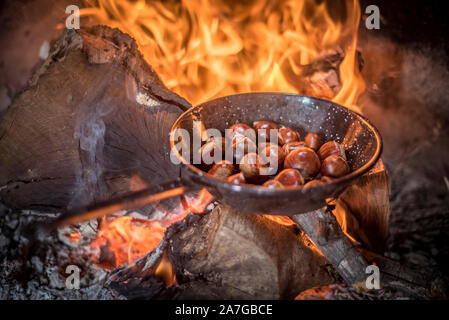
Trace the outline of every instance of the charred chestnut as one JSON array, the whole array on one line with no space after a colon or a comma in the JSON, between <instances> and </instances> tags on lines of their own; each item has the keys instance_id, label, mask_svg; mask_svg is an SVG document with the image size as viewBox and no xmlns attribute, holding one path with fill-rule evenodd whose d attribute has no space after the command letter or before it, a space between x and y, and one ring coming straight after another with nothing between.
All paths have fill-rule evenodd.
<instances>
[{"instance_id":1,"label":"charred chestnut","mask_svg":"<svg viewBox=\"0 0 449 320\"><path fill-rule=\"evenodd\" d=\"M293 168L299 170L304 178L307 179L313 178L320 170L321 164L319 159L316 153L312 149L305 147L301 147L291 152L286 156L284 163L284 168Z\"/></svg>"},{"instance_id":2,"label":"charred chestnut","mask_svg":"<svg viewBox=\"0 0 449 320\"><path fill-rule=\"evenodd\" d=\"M345 151L342 145L335 141L329 141L322 145L319 149L317 153L321 160L323 160L332 155L338 155L342 157L346 160L346 156Z\"/></svg>"},{"instance_id":3,"label":"charred chestnut","mask_svg":"<svg viewBox=\"0 0 449 320\"><path fill-rule=\"evenodd\" d=\"M276 131L280 128L274 123L270 121L255 121L253 125L257 135L259 141L264 141L269 142L272 131Z\"/></svg>"},{"instance_id":4,"label":"charred chestnut","mask_svg":"<svg viewBox=\"0 0 449 320\"><path fill-rule=\"evenodd\" d=\"M268 180L262 185L270 189L282 189L284 187L282 183L277 180Z\"/></svg>"},{"instance_id":5,"label":"charred chestnut","mask_svg":"<svg viewBox=\"0 0 449 320\"><path fill-rule=\"evenodd\" d=\"M323 162L321 168L321 174L324 176L329 176L334 178L338 178L347 174L350 170L349 166L346 160L342 157L339 155L334 154L326 158Z\"/></svg>"},{"instance_id":6,"label":"charred chestnut","mask_svg":"<svg viewBox=\"0 0 449 320\"><path fill-rule=\"evenodd\" d=\"M274 180L280 182L282 185L287 186L302 186L304 183L304 179L302 175L298 170L294 169L284 169L276 176Z\"/></svg>"},{"instance_id":7,"label":"charred chestnut","mask_svg":"<svg viewBox=\"0 0 449 320\"><path fill-rule=\"evenodd\" d=\"M287 155L292 151L305 146L305 143L301 141L295 141L297 142L292 142L284 144L282 147L283 150L285 155Z\"/></svg>"},{"instance_id":8,"label":"charred chestnut","mask_svg":"<svg viewBox=\"0 0 449 320\"><path fill-rule=\"evenodd\" d=\"M285 127L281 127L283 128L279 129L278 136L279 144L282 145L292 142L295 142L300 140L297 132L290 128Z\"/></svg>"},{"instance_id":9,"label":"charred chestnut","mask_svg":"<svg viewBox=\"0 0 449 320\"><path fill-rule=\"evenodd\" d=\"M208 171L208 175L209 174L216 178L221 179L225 179L231 176L235 171L233 164L225 160L221 161L221 162L214 164L212 168Z\"/></svg>"},{"instance_id":10,"label":"charred chestnut","mask_svg":"<svg viewBox=\"0 0 449 320\"><path fill-rule=\"evenodd\" d=\"M314 150L315 151L319 150L322 144L321 139L318 134L311 132L309 132L306 136L304 140L306 146Z\"/></svg>"},{"instance_id":11,"label":"charred chestnut","mask_svg":"<svg viewBox=\"0 0 449 320\"><path fill-rule=\"evenodd\" d=\"M238 173L233 175L229 177L228 177L226 181L232 184L238 185L243 184L247 183L246 182L245 178L242 172L240 172Z\"/></svg>"}]
</instances>

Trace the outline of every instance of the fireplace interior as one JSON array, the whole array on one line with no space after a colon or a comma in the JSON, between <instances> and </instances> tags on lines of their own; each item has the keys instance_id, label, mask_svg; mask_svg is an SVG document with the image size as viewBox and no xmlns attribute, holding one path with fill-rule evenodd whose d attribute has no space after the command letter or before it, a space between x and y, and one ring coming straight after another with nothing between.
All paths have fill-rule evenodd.
<instances>
[{"instance_id":1,"label":"fireplace interior","mask_svg":"<svg viewBox=\"0 0 449 320\"><path fill-rule=\"evenodd\" d=\"M349 300L448 299L449 255L449 118L448 23L438 1L258 1L73 1L36 0L3 2L0 17L0 190L0 299L321 299ZM330 100L362 114L379 130L383 141L382 157L370 171L357 179L336 199L328 199L326 208L295 217L247 214L216 199L205 189L134 207L126 196L180 176L180 167L170 161L169 131L177 118L190 107L223 96L248 92L284 92L301 94ZM123 199L113 212L93 217L80 216L64 220L74 208L102 203L107 199ZM368 264L380 269L381 288L369 289L363 281ZM380 29L367 29L365 8L375 4L380 10ZM68 5L81 7L80 29L66 29ZM73 266L80 270L79 287L70 287Z\"/></svg>"}]
</instances>

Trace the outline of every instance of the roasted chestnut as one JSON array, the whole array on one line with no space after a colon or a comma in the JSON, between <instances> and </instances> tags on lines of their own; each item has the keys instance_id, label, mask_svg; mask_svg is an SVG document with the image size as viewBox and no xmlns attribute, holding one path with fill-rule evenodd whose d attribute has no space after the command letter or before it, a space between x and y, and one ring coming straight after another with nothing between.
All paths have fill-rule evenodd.
<instances>
[{"instance_id":1,"label":"roasted chestnut","mask_svg":"<svg viewBox=\"0 0 449 320\"><path fill-rule=\"evenodd\" d=\"M321 182L325 184L333 183L333 182L337 179L326 176L322 176L320 179Z\"/></svg>"},{"instance_id":2,"label":"roasted chestnut","mask_svg":"<svg viewBox=\"0 0 449 320\"><path fill-rule=\"evenodd\" d=\"M282 185L287 186L302 186L304 183L304 179L302 175L298 170L294 169L284 169L276 176L274 180L280 182Z\"/></svg>"},{"instance_id":3,"label":"roasted chestnut","mask_svg":"<svg viewBox=\"0 0 449 320\"><path fill-rule=\"evenodd\" d=\"M233 164L225 160L223 160L213 165L213 167L208 171L208 175L209 174L216 178L221 179L225 179L231 176L235 171Z\"/></svg>"},{"instance_id":4,"label":"roasted chestnut","mask_svg":"<svg viewBox=\"0 0 449 320\"><path fill-rule=\"evenodd\" d=\"M305 143L301 141L295 141L297 142L292 142L284 144L282 147L283 150L285 155L287 155L292 151L305 146Z\"/></svg>"},{"instance_id":5,"label":"roasted chestnut","mask_svg":"<svg viewBox=\"0 0 449 320\"><path fill-rule=\"evenodd\" d=\"M225 139L221 137L222 138L214 138L205 143L199 150L199 158L202 164L212 165L215 162L217 162L223 159L222 156L225 150Z\"/></svg>"},{"instance_id":6,"label":"roasted chestnut","mask_svg":"<svg viewBox=\"0 0 449 320\"><path fill-rule=\"evenodd\" d=\"M238 123L233 125L229 128L225 130L225 136L233 143L236 138L240 139L244 137L247 137L251 139L251 140L255 142L256 140L256 134L254 129L247 125L242 123Z\"/></svg>"},{"instance_id":7,"label":"roasted chestnut","mask_svg":"<svg viewBox=\"0 0 449 320\"><path fill-rule=\"evenodd\" d=\"M258 137L258 141L264 141L269 142L272 131L276 131L280 128L274 123L270 121L257 121L253 123L254 128Z\"/></svg>"},{"instance_id":8,"label":"roasted chestnut","mask_svg":"<svg viewBox=\"0 0 449 320\"><path fill-rule=\"evenodd\" d=\"M319 150L322 144L321 139L318 134L311 132L309 132L305 137L304 141L306 146L314 150L315 151Z\"/></svg>"},{"instance_id":9,"label":"roasted chestnut","mask_svg":"<svg viewBox=\"0 0 449 320\"><path fill-rule=\"evenodd\" d=\"M285 157L284 152L280 146L272 144L270 144L261 151L259 153L259 158L261 163L264 167L262 173L262 174L267 175L275 175L279 170L283 168L283 164Z\"/></svg>"},{"instance_id":10,"label":"roasted chestnut","mask_svg":"<svg viewBox=\"0 0 449 320\"><path fill-rule=\"evenodd\" d=\"M285 158L285 154L283 150L280 146L272 144L270 144L265 147L259 154L261 160L263 164L268 164L272 162L277 162L278 167L283 164Z\"/></svg>"},{"instance_id":11,"label":"roasted chestnut","mask_svg":"<svg viewBox=\"0 0 449 320\"><path fill-rule=\"evenodd\" d=\"M297 132L290 128L285 127L281 127L283 128L279 129L278 136L279 144L283 146L283 145L287 143L299 141L299 136Z\"/></svg>"},{"instance_id":12,"label":"roasted chestnut","mask_svg":"<svg viewBox=\"0 0 449 320\"><path fill-rule=\"evenodd\" d=\"M234 139L234 143L232 145L233 152L233 156L236 162L236 163L240 163L241 160L243 156L249 153L254 153L257 151L257 147L254 141L247 137L243 137L242 139L238 139L238 138Z\"/></svg>"},{"instance_id":13,"label":"roasted chestnut","mask_svg":"<svg viewBox=\"0 0 449 320\"><path fill-rule=\"evenodd\" d=\"M262 150L266 148L267 146L272 145L278 146L279 145L271 142L261 142L256 146L258 146L258 150Z\"/></svg>"},{"instance_id":14,"label":"roasted chestnut","mask_svg":"<svg viewBox=\"0 0 449 320\"><path fill-rule=\"evenodd\" d=\"M251 183L260 183L266 180L269 177L261 174L263 166L260 161L257 153L247 153L241 160L239 166L240 171L244 174L245 180Z\"/></svg>"},{"instance_id":15,"label":"roasted chestnut","mask_svg":"<svg viewBox=\"0 0 449 320\"><path fill-rule=\"evenodd\" d=\"M304 188L308 188L321 186L325 184L322 181L318 180L312 180L308 182L304 185Z\"/></svg>"},{"instance_id":16,"label":"roasted chestnut","mask_svg":"<svg viewBox=\"0 0 449 320\"><path fill-rule=\"evenodd\" d=\"M334 178L338 178L347 174L350 170L349 166L346 160L342 157L339 155L335 154L330 156L325 159L324 160L321 166L321 174L324 176L329 176Z\"/></svg>"},{"instance_id":17,"label":"roasted chestnut","mask_svg":"<svg viewBox=\"0 0 449 320\"><path fill-rule=\"evenodd\" d=\"M270 189L282 189L284 187L282 183L277 180L268 180L262 185Z\"/></svg>"},{"instance_id":18,"label":"roasted chestnut","mask_svg":"<svg viewBox=\"0 0 449 320\"><path fill-rule=\"evenodd\" d=\"M329 141L322 145L319 149L317 153L321 160L323 160L332 155L339 155L345 159L346 161L346 156L345 151L342 145L335 141Z\"/></svg>"},{"instance_id":19,"label":"roasted chestnut","mask_svg":"<svg viewBox=\"0 0 449 320\"><path fill-rule=\"evenodd\" d=\"M284 164L284 168L291 168L298 169L301 173L304 178L307 179L313 178L320 170L321 163L316 153L311 149L307 147L301 147L289 153L285 159Z\"/></svg>"},{"instance_id":20,"label":"roasted chestnut","mask_svg":"<svg viewBox=\"0 0 449 320\"><path fill-rule=\"evenodd\" d=\"M213 137L200 148L195 155L200 154L202 161L198 167L219 179L223 179L232 184L257 184L272 189L278 189L289 186L304 186L305 189L332 183L338 178L349 173L350 169L343 146L335 141L324 142L317 133L308 132L302 142L298 133L290 128L279 125L270 121L257 121L253 123L254 129L247 125L242 123L235 124L225 131L225 138L219 137ZM272 140L273 129L277 135L278 141ZM226 161L218 157L224 154ZM240 172L236 173L237 165Z\"/></svg>"},{"instance_id":21,"label":"roasted chestnut","mask_svg":"<svg viewBox=\"0 0 449 320\"><path fill-rule=\"evenodd\" d=\"M242 172L240 172L238 173L233 175L229 177L228 177L226 181L232 184L240 185L241 184L245 184L246 182L245 178Z\"/></svg>"}]
</instances>

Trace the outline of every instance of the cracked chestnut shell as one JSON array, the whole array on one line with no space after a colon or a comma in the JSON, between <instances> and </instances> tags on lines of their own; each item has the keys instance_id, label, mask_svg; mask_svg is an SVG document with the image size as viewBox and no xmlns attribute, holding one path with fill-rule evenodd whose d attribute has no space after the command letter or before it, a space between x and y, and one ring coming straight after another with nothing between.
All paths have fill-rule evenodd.
<instances>
[{"instance_id":1,"label":"cracked chestnut shell","mask_svg":"<svg viewBox=\"0 0 449 320\"><path fill-rule=\"evenodd\" d=\"M335 141L329 141L322 145L319 149L317 153L320 159L323 160L332 155L339 155L345 159L346 161L346 156L345 151L342 145Z\"/></svg>"},{"instance_id":2,"label":"cracked chestnut shell","mask_svg":"<svg viewBox=\"0 0 449 320\"><path fill-rule=\"evenodd\" d=\"M304 140L306 146L314 150L315 151L319 150L322 144L321 137L320 139L319 135L313 132L309 132L306 136Z\"/></svg>"},{"instance_id":3,"label":"cracked chestnut shell","mask_svg":"<svg viewBox=\"0 0 449 320\"><path fill-rule=\"evenodd\" d=\"M348 164L346 160L342 157L339 155L335 154L326 158L323 162L321 166L321 175L336 178L342 177L350 172L350 169Z\"/></svg>"},{"instance_id":4,"label":"cracked chestnut shell","mask_svg":"<svg viewBox=\"0 0 449 320\"><path fill-rule=\"evenodd\" d=\"M282 145L286 144L287 143L299 141L299 136L297 132L290 128L285 127L281 127L283 128L279 129L278 136L279 144Z\"/></svg>"},{"instance_id":5,"label":"cracked chestnut shell","mask_svg":"<svg viewBox=\"0 0 449 320\"><path fill-rule=\"evenodd\" d=\"M235 171L234 165L226 160L222 160L222 161L215 164L213 166L208 172L208 174L209 174L216 178L221 179L225 179L232 175Z\"/></svg>"},{"instance_id":6,"label":"cracked chestnut shell","mask_svg":"<svg viewBox=\"0 0 449 320\"><path fill-rule=\"evenodd\" d=\"M277 131L279 128L276 124L270 121L257 121L253 123L253 125L255 130L259 141L264 141L269 142L271 133L272 130Z\"/></svg>"},{"instance_id":7,"label":"cracked chestnut shell","mask_svg":"<svg viewBox=\"0 0 449 320\"><path fill-rule=\"evenodd\" d=\"M299 170L305 179L310 179L319 173L321 165L320 160L316 153L311 149L307 147L301 147L289 153L285 159L284 164L284 168L291 168Z\"/></svg>"},{"instance_id":8,"label":"cracked chestnut shell","mask_svg":"<svg viewBox=\"0 0 449 320\"><path fill-rule=\"evenodd\" d=\"M274 180L280 182L282 185L287 186L302 186L304 183L304 179L302 175L298 170L294 169L284 169L276 176Z\"/></svg>"}]
</instances>

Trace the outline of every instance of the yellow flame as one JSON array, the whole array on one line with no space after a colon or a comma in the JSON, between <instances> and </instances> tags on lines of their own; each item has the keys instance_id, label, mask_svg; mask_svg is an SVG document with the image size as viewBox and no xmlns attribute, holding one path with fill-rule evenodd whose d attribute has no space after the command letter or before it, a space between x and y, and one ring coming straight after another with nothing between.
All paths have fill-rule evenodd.
<instances>
[{"instance_id":1,"label":"yellow flame","mask_svg":"<svg viewBox=\"0 0 449 320\"><path fill-rule=\"evenodd\" d=\"M297 83L301 76L301 67L311 63L330 50L343 47L346 56L340 66L341 90L333 100L351 108L365 87L358 71L356 48L360 11L358 0L347 0L342 7L342 2L317 0L245 1L203 0L158 1L130 0L98 0L96 6L82 10L80 14L94 16L99 23L118 28L135 38L144 57L154 68L168 88L195 104L220 96L242 92L271 91L301 93Z\"/></svg>"}]
</instances>

